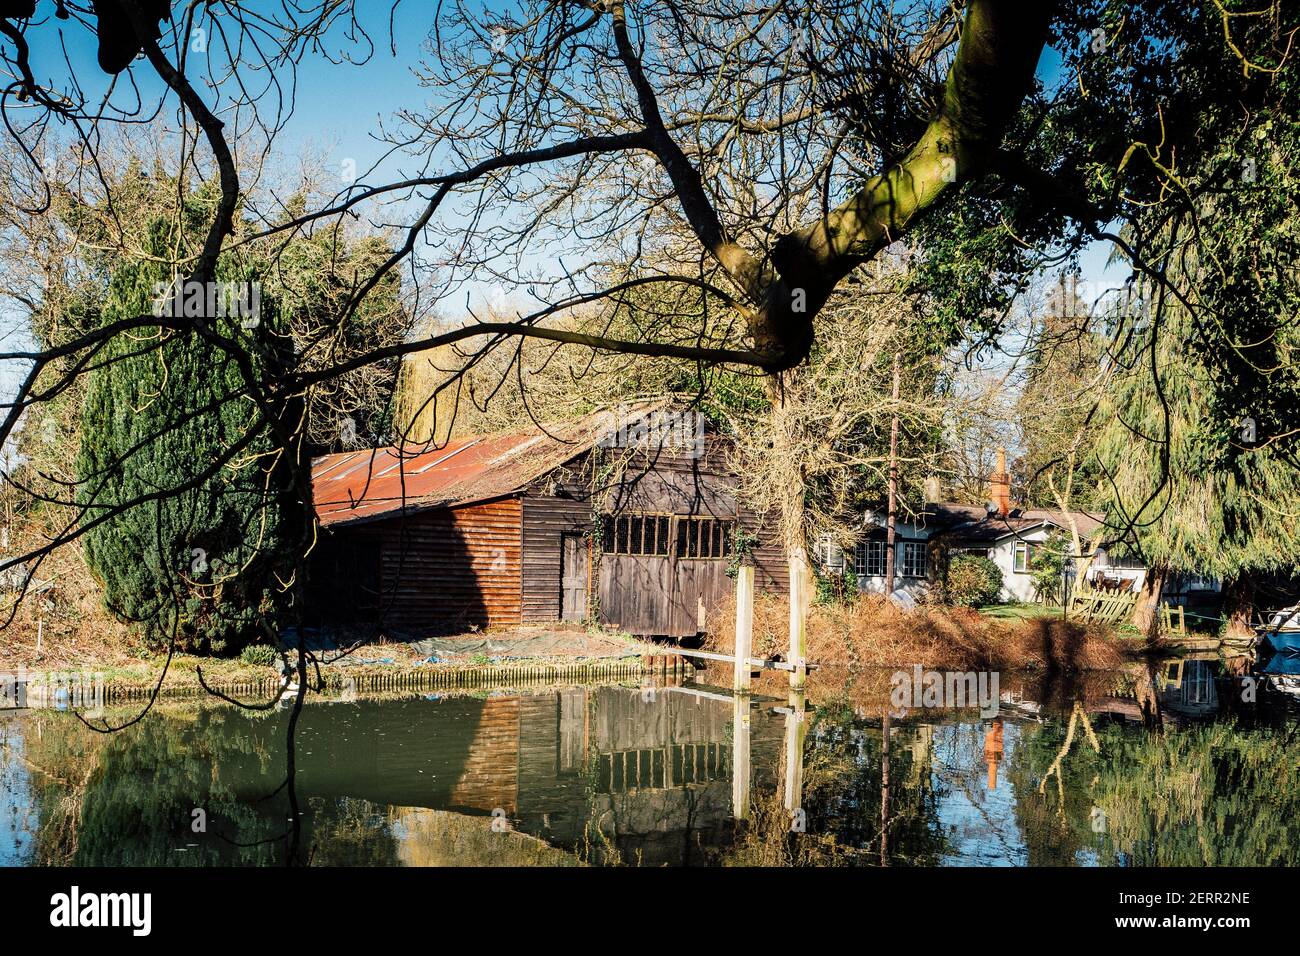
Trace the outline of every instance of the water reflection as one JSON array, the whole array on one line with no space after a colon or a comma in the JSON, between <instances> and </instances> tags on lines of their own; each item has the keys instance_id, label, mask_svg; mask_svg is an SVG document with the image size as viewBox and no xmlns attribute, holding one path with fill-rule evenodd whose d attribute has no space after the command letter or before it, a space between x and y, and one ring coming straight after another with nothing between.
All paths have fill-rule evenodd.
<instances>
[{"instance_id":1,"label":"water reflection","mask_svg":"<svg viewBox=\"0 0 1300 956\"><path fill-rule=\"evenodd\" d=\"M284 743L289 712L173 704L119 734L94 735L67 713L24 711L0 716L0 863L150 864L511 865L617 864L930 865L1176 865L1296 863L1300 858L1300 771L1293 746L1297 718L1267 686L1245 693L1256 672L1208 658L1193 658L1043 683L1042 675L1007 675L998 716L983 720L976 711L914 710L899 718L868 674L846 693L777 689L738 696L703 684L569 687L458 696L416 695L332 702L310 697L297 720L293 795L301 807L300 850L283 837L293 816Z\"/></svg>"}]
</instances>

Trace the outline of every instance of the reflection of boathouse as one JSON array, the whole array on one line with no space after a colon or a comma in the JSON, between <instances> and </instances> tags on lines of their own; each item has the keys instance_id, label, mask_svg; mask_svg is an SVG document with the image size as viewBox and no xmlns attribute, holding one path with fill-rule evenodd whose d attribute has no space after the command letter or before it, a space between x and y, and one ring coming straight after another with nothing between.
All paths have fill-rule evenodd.
<instances>
[{"instance_id":1,"label":"reflection of boathouse","mask_svg":"<svg viewBox=\"0 0 1300 956\"><path fill-rule=\"evenodd\" d=\"M592 687L490 697L328 704L305 709L299 743L299 794L304 797L359 797L379 804L452 810L473 815L505 815L515 828L560 846L578 846L591 823L625 855L635 854L645 863L687 863L691 846L720 844L731 825L732 707L728 702L699 696L684 688ZM780 758L784 721L770 709L756 705L752 711L751 764L758 781L772 785ZM330 746L312 744L325 737Z\"/></svg>"}]
</instances>

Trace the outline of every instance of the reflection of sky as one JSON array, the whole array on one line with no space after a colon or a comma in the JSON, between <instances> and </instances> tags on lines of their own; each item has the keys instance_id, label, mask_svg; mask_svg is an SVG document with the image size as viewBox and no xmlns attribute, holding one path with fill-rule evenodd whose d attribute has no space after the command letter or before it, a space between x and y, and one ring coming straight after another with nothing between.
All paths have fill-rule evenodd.
<instances>
[{"instance_id":1,"label":"reflection of sky","mask_svg":"<svg viewBox=\"0 0 1300 956\"><path fill-rule=\"evenodd\" d=\"M938 818L951 850L940 859L941 866L967 865L994 866L1025 865L1028 855L1015 818L1015 801L1012 788L1005 778L1005 769L1019 739L1019 729L1015 724L1005 721L1003 758L999 766L999 784L996 790L987 790L987 767L984 760L984 742L987 723L935 725L933 785L942 795L938 809Z\"/></svg>"},{"instance_id":2,"label":"reflection of sky","mask_svg":"<svg viewBox=\"0 0 1300 956\"><path fill-rule=\"evenodd\" d=\"M21 736L11 732L16 729L10 719L0 717L0 866L12 866L24 864L31 854L36 827L34 802L30 790L30 776L23 761Z\"/></svg>"}]
</instances>

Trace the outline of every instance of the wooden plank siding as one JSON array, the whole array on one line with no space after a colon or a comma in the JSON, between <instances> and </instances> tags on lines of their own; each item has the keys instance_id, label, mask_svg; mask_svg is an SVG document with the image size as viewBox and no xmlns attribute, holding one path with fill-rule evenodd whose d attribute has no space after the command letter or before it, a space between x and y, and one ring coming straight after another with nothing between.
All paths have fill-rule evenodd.
<instances>
[{"instance_id":1,"label":"wooden plank siding","mask_svg":"<svg viewBox=\"0 0 1300 956\"><path fill-rule=\"evenodd\" d=\"M383 623L398 630L425 632L432 630L459 632L473 628L514 626L521 623L521 503L516 497L491 502L431 510L391 521L359 526L358 531L373 529L382 536L381 569L384 608Z\"/></svg>"},{"instance_id":2,"label":"wooden plank siding","mask_svg":"<svg viewBox=\"0 0 1300 956\"><path fill-rule=\"evenodd\" d=\"M675 548L677 522L684 516L732 522L758 539L753 549L757 589L784 594L788 589L786 561L775 523L739 505L727 438L709 434L700 453L597 448L576 449L573 459L510 494L484 502L442 507L344 525L328 532L322 555L343 551L380 565L374 587L381 592L381 625L400 633L457 633L475 628L554 623L563 617L563 536L585 535L579 547L593 548L593 519L606 514L666 515L671 523L669 555L588 553L587 608L599 607L602 622L637 635L692 636L699 630L703 615L730 594L733 582L725 573L728 557L678 557ZM356 582L328 579L362 575L335 561L332 571L317 576L322 608Z\"/></svg>"},{"instance_id":3,"label":"wooden plank siding","mask_svg":"<svg viewBox=\"0 0 1300 956\"><path fill-rule=\"evenodd\" d=\"M564 533L587 533L591 526L591 509L588 503L571 499L527 496L522 499L522 533L523 551L521 563L522 582L521 605L521 619L524 624L552 622L561 618L561 538Z\"/></svg>"}]
</instances>

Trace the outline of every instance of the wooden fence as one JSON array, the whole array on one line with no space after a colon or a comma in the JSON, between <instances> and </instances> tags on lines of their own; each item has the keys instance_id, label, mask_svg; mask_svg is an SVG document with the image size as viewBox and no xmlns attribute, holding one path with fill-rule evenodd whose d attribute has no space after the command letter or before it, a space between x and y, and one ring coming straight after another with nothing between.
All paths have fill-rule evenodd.
<instances>
[{"instance_id":1,"label":"wooden fence","mask_svg":"<svg viewBox=\"0 0 1300 956\"><path fill-rule=\"evenodd\" d=\"M1131 617L1140 595L1133 591L1126 592L1087 590L1080 589L1071 594L1067 616L1071 618L1115 624L1122 623Z\"/></svg>"}]
</instances>

